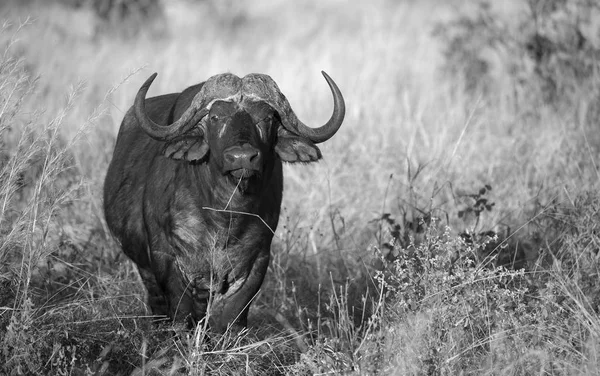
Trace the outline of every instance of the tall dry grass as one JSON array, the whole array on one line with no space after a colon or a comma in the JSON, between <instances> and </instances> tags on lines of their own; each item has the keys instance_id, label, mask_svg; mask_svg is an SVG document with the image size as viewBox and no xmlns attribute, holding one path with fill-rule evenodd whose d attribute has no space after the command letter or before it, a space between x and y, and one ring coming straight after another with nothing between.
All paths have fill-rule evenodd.
<instances>
[{"instance_id":1,"label":"tall dry grass","mask_svg":"<svg viewBox=\"0 0 600 376\"><path fill-rule=\"evenodd\" d=\"M169 1L166 6L167 31L161 35L140 33L134 40L95 34L93 15L84 9L72 10L52 2L0 9L2 17L10 21L0 33L4 53L0 59L0 320L2 372L9 374L150 374L282 374L352 373L357 374L596 374L598 337L597 302L589 300L594 294L597 197L598 181L598 137L583 120L582 109L592 105L593 98L580 98L579 106L558 113L551 108L535 108L536 117L514 111L513 82L499 70L493 95L466 95L463 82L439 73L444 60L441 42L431 34L437 22L450 19L461 6L438 2L287 2L265 0L251 4L230 3L230 9L211 2ZM200 326L192 333L168 324L153 326L145 315L142 289L130 264L107 234L100 203L103 179L120 122L141 83L154 71L160 73L149 95L179 91L225 70L240 75L258 71L272 76L306 124L321 124L328 118L332 100L319 70L329 72L344 93L348 110L341 132L322 146L324 160L312 166L285 166L284 209L273 247L273 261L262 292L251 311L249 332L212 337ZM492 269L484 256L488 245L470 244L455 235L501 228L511 237L500 248L518 249L527 272ZM484 194L494 208L475 216L459 216L486 183L493 188ZM520 10L518 2L502 3L503 11L514 17ZM585 255L587 262L563 258L559 254Z\"/></svg>"}]
</instances>

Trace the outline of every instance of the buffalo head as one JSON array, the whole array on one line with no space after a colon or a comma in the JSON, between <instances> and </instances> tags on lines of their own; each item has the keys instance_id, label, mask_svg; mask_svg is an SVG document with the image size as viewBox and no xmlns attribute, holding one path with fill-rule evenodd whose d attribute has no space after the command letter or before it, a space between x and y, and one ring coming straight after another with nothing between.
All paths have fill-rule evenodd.
<instances>
[{"instance_id":1,"label":"buffalo head","mask_svg":"<svg viewBox=\"0 0 600 376\"><path fill-rule=\"evenodd\" d=\"M334 104L333 114L326 124L317 128L308 127L297 118L287 100L271 77L261 74L249 74L242 78L229 73L216 75L207 80L186 111L172 124L165 126L156 123L146 114L145 96L157 73L153 74L141 87L135 99L135 113L141 127L152 138L165 142L164 154L171 158L197 162L207 161L215 173L226 175L239 182L242 188L247 188L251 181L259 181L270 159L268 155L273 150L284 162L312 162L321 158L321 153L315 144L328 140L336 133L343 121L345 110L344 100L339 89L335 83L326 73L322 72L333 94Z\"/></svg>"}]
</instances>

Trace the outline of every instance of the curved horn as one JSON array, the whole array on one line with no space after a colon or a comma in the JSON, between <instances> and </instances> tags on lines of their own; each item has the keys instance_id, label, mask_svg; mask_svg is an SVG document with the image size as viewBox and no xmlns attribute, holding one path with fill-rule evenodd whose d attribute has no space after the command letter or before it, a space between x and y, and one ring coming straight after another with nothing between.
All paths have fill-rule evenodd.
<instances>
[{"instance_id":1,"label":"curved horn","mask_svg":"<svg viewBox=\"0 0 600 376\"><path fill-rule=\"evenodd\" d=\"M145 100L146 95L149 88L156 77L158 73L153 73L141 87L138 92L135 99L134 108L136 117L141 128L151 137L157 140L164 141L169 141L187 131L208 113L207 109L198 110L194 103L187 109L177 121L169 125L161 125L156 123L150 119L146 111Z\"/></svg>"},{"instance_id":2,"label":"curved horn","mask_svg":"<svg viewBox=\"0 0 600 376\"><path fill-rule=\"evenodd\" d=\"M332 137L339 129L345 117L345 102L341 92L335 82L330 78L328 74L323 71L320 73L322 73L328 84L333 95L334 105L333 113L327 123L320 127L316 128L312 128L307 126L299 120L297 122L297 127L296 131L299 135L307 138L315 143L320 143L325 141Z\"/></svg>"}]
</instances>

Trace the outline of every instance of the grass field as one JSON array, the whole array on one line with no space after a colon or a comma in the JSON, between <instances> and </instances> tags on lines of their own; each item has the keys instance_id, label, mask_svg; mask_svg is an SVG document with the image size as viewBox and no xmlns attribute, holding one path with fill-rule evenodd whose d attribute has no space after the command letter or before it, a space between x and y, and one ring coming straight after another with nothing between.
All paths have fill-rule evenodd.
<instances>
[{"instance_id":1,"label":"grass field","mask_svg":"<svg viewBox=\"0 0 600 376\"><path fill-rule=\"evenodd\" d=\"M435 27L475 8L458 1L278 1L234 2L165 0L164 19L130 38L95 30L96 19L89 9L72 9L54 2L38 1L0 5L0 20L6 20L0 32L0 236L0 374L114 375L313 374L392 375L596 375L600 373L600 288L599 279L600 209L599 178L600 146L599 76L592 72L581 85L565 75L557 83L566 100L547 104L522 80L516 79L506 61L518 61L523 74L537 74L529 58L501 48L482 51L490 67L485 83L469 91L469 81L451 73L470 61L449 62L447 38L434 34ZM142 82L155 71L159 74L148 96L180 91L217 73L265 73L274 78L301 120L311 126L326 122L332 107L331 94L319 71L328 72L344 93L348 113L340 131L321 147L324 158L318 164L286 166L283 211L272 249L272 259L263 289L251 309L248 331L215 335L200 326L193 331L171 324L153 325L144 305L144 291L132 265L109 235L102 210L102 186L120 123ZM510 25L526 15L526 7L517 0L495 5L498 22ZM597 12L584 30L588 44L600 50Z\"/></svg>"}]
</instances>

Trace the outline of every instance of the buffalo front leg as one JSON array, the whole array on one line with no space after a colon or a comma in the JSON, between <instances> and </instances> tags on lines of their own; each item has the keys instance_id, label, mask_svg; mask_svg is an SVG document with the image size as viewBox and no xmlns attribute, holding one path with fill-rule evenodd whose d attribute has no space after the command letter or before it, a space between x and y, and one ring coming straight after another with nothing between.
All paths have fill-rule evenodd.
<instances>
[{"instance_id":1,"label":"buffalo front leg","mask_svg":"<svg viewBox=\"0 0 600 376\"><path fill-rule=\"evenodd\" d=\"M210 314L209 321L210 327L217 332L225 332L229 325L245 327L247 324L247 318L249 307L259 290L263 282L269 263L270 253L267 247L267 251L259 254L246 278L242 280L233 281L228 290L223 293L215 293L209 310Z\"/></svg>"},{"instance_id":2,"label":"buffalo front leg","mask_svg":"<svg viewBox=\"0 0 600 376\"><path fill-rule=\"evenodd\" d=\"M153 267L153 271L152 275L156 277L155 281L157 289L162 293L162 299L160 309L165 311L168 316L176 322L185 322L192 323L189 320L194 318L194 310L192 296L192 285L182 275L177 264L176 259L168 253L160 252L154 252L152 261Z\"/></svg>"},{"instance_id":3,"label":"buffalo front leg","mask_svg":"<svg viewBox=\"0 0 600 376\"><path fill-rule=\"evenodd\" d=\"M138 266L137 268L143 283L147 291L146 301L150 307L151 311L154 316L168 316L169 312L167 300L165 298L164 291L158 284L154 274L152 271Z\"/></svg>"}]
</instances>

